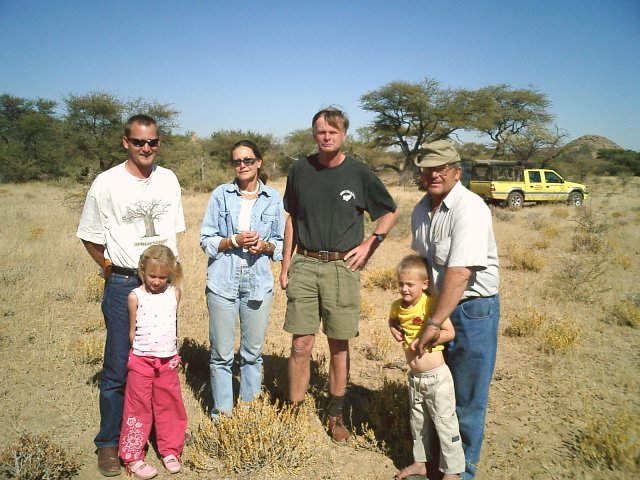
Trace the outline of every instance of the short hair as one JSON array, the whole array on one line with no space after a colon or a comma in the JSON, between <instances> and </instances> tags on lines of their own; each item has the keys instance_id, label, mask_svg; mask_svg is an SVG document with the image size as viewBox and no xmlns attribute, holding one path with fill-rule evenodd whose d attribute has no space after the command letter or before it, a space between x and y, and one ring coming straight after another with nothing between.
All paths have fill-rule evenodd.
<instances>
[{"instance_id":1,"label":"short hair","mask_svg":"<svg viewBox=\"0 0 640 480\"><path fill-rule=\"evenodd\" d=\"M427 260L423 257L419 255L408 255L403 258L397 265L397 272L398 277L402 274L411 272L419 275L423 279L428 279L428 264Z\"/></svg>"},{"instance_id":2,"label":"short hair","mask_svg":"<svg viewBox=\"0 0 640 480\"><path fill-rule=\"evenodd\" d=\"M315 133L315 126L316 122L320 117L324 117L325 121L331 126L340 130L342 130L346 133L348 129L349 125L349 120L346 114L338 108L332 106L321 110L315 114L312 120L312 128Z\"/></svg>"},{"instance_id":3,"label":"short hair","mask_svg":"<svg viewBox=\"0 0 640 480\"><path fill-rule=\"evenodd\" d=\"M126 123L125 128L125 137L129 137L131 133L131 129L134 124L138 124L144 126L148 126L152 125L156 127L157 131L157 122L151 117L147 115L142 114L138 114L129 118Z\"/></svg>"}]
</instances>

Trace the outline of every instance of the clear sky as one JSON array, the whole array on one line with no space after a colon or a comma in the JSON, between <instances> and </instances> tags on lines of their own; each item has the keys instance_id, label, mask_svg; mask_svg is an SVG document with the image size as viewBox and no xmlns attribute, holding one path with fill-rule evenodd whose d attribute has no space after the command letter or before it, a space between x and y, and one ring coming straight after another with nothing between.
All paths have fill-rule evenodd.
<instances>
[{"instance_id":1,"label":"clear sky","mask_svg":"<svg viewBox=\"0 0 640 480\"><path fill-rule=\"evenodd\" d=\"M548 95L557 126L569 132L568 140L587 134L603 135L626 149L640 151L640 0L542 0L532 1L380 0L270 1L244 0L174 1L68 0L0 0L0 92L27 98L40 97L60 101L69 93L82 95L94 91L111 92L123 100L140 97L172 105L179 112L180 131L193 131L203 138L220 129L240 129L283 136L296 129L308 127L313 114L320 108L336 103L349 114L354 129L369 123L373 115L360 109L360 96L395 80L417 82L429 76L445 87L474 89L504 82L515 88L532 87Z\"/></svg>"}]
</instances>

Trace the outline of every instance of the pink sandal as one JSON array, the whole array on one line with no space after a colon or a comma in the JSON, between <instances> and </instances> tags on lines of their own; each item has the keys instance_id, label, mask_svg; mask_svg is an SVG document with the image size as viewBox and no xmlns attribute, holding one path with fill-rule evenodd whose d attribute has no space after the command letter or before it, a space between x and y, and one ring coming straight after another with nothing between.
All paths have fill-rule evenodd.
<instances>
[{"instance_id":1,"label":"pink sandal","mask_svg":"<svg viewBox=\"0 0 640 480\"><path fill-rule=\"evenodd\" d=\"M180 460L177 456L172 454L162 457L162 461L166 469L169 473L174 474L180 472L182 468Z\"/></svg>"},{"instance_id":2,"label":"pink sandal","mask_svg":"<svg viewBox=\"0 0 640 480\"><path fill-rule=\"evenodd\" d=\"M132 475L141 480L147 480L152 478L156 476L158 472L156 468L151 465L147 464L142 460L137 460L139 461L132 462L127 465L127 474L129 475L134 474Z\"/></svg>"}]
</instances>

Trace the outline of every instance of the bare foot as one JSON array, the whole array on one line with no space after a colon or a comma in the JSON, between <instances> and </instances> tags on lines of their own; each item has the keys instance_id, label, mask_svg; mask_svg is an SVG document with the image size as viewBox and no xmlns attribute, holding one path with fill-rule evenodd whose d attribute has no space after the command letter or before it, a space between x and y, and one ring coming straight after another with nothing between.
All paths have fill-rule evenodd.
<instances>
[{"instance_id":1,"label":"bare foot","mask_svg":"<svg viewBox=\"0 0 640 480\"><path fill-rule=\"evenodd\" d=\"M458 474L444 474L444 477L443 475L442 480L458 480L460 479L460 475Z\"/></svg>"},{"instance_id":2,"label":"bare foot","mask_svg":"<svg viewBox=\"0 0 640 480\"><path fill-rule=\"evenodd\" d=\"M403 468L396 473L394 478L398 480L404 479L412 475L419 475L426 476L427 472L426 462L415 462L408 466Z\"/></svg>"}]
</instances>

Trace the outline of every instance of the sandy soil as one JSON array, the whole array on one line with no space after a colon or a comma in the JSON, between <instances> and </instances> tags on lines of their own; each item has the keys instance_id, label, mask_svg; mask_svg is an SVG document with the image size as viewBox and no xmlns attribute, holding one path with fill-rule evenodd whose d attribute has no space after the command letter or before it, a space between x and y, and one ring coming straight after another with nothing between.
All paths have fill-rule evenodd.
<instances>
[{"instance_id":1,"label":"sandy soil","mask_svg":"<svg viewBox=\"0 0 640 480\"><path fill-rule=\"evenodd\" d=\"M623 407L631 409L634 431L638 432L640 339L637 329L608 323L612 306L627 294L637 292L640 199L637 184L622 194L593 196L586 206L606 207L617 221L611 229L613 257L629 259L625 264L612 262L608 275L598 279L603 288L593 304L585 303L577 296L549 293L558 254L569 250L573 211L564 219L552 209L569 207L536 206L522 209L505 220L494 219L502 263L501 295L503 304L502 328L529 307L549 313L550 318L569 319L582 324L581 344L565 354L546 353L540 338L522 339L501 335L489 407L486 437L478 479L634 478L632 467L611 470L587 465L576 449L576 439L592 418L613 416ZM43 433L67 448L83 465L77 479L102 478L96 471L93 440L98 422L97 386L101 365L97 356L103 340L100 305L90 294L96 270L75 235L82 197L75 189L38 185L0 187L2 236L0 244L0 349L0 414L5 427L0 435L2 446L14 442L20 432ZM199 226L208 195L184 194L188 231L180 239L180 249L187 275L187 292L180 311L180 336L184 351L192 361L193 376L182 373L183 393L189 416L190 429L196 431L209 404L205 386L208 325L204 296L205 258L197 246ZM385 380L403 382L406 374L401 348L385 339L385 317L395 292L373 287L363 289L364 306L371 308L361 321L361 336L352 342L350 390L353 420L361 419L364 400L375 396ZM324 435L318 418L312 461L298 473L284 478L335 479L390 479L402 463L400 458L351 446L336 446ZM531 222L542 217L559 226L560 233L553 237L549 248L542 251L546 266L539 272L510 270L503 243L513 239L532 244ZM275 298L265 352L265 384L274 389L273 376L283 373L290 337L282 332L285 298L280 290ZM384 242L366 269L370 272L394 266L399 258L410 251L406 225ZM406 213L402 221L408 222L408 213L421 193L397 189L393 191ZM179 478L236 478L232 474L202 474L186 469ZM325 337L318 337L315 359L327 354ZM242 478L272 478L259 472ZM385 354L372 360L371 349ZM162 470L158 478L170 478ZM151 462L162 467L152 454Z\"/></svg>"}]
</instances>

